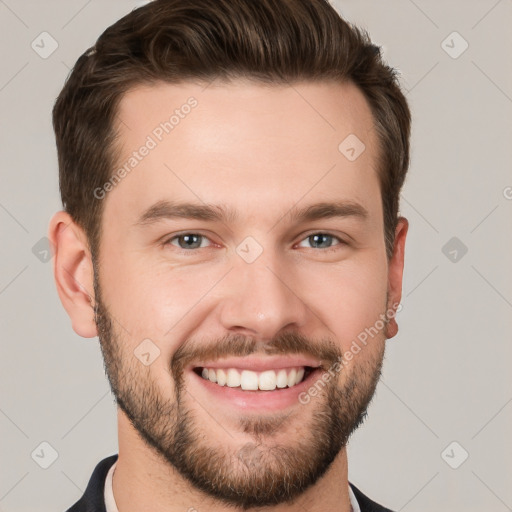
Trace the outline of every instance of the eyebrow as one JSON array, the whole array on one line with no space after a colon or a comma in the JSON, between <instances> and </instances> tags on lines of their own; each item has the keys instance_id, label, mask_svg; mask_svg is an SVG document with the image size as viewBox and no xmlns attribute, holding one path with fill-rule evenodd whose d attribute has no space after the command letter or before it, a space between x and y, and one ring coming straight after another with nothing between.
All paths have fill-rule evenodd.
<instances>
[{"instance_id":1,"label":"eyebrow","mask_svg":"<svg viewBox=\"0 0 512 512\"><path fill-rule=\"evenodd\" d=\"M134 225L144 226L164 220L170 220L178 218L214 222L234 223L239 219L239 213L231 208L224 205L214 205L185 202L175 202L167 200L160 200L144 211ZM300 208L292 207L282 218L286 217L298 223L337 217L341 218L352 217L365 221L370 217L367 209L359 203L348 200L330 202L321 202Z\"/></svg>"}]
</instances>

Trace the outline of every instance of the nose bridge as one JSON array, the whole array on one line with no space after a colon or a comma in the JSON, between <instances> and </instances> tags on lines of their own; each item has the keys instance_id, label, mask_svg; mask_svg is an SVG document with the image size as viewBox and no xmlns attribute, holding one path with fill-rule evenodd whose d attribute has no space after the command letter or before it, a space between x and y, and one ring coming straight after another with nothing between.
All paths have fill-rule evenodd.
<instances>
[{"instance_id":1,"label":"nose bridge","mask_svg":"<svg viewBox=\"0 0 512 512\"><path fill-rule=\"evenodd\" d=\"M283 255L267 247L253 261L246 255L253 251L252 258L256 249L249 240L246 246L243 242L238 248L233 269L230 273L230 278L223 295L222 316L221 320L225 329L230 330L245 330L252 336L270 339L286 326L294 323L296 328L304 322L307 309L299 292L295 289L293 281L293 272L283 259Z\"/></svg>"}]
</instances>

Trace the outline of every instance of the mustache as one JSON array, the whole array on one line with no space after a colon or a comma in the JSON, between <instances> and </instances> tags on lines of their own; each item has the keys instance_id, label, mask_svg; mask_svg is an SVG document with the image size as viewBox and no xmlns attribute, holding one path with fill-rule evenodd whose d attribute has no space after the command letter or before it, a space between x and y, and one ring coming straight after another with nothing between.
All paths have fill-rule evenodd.
<instances>
[{"instance_id":1,"label":"mustache","mask_svg":"<svg viewBox=\"0 0 512 512\"><path fill-rule=\"evenodd\" d=\"M171 362L171 370L176 379L180 379L185 368L195 361L204 360L213 360L230 357L245 357L253 354L280 355L300 354L318 359L325 371L342 358L342 352L332 340L328 339L314 342L299 333L289 332L282 334L267 342L238 334L229 334L214 342L208 342L202 343L194 341L187 342L180 346L173 356Z\"/></svg>"}]
</instances>

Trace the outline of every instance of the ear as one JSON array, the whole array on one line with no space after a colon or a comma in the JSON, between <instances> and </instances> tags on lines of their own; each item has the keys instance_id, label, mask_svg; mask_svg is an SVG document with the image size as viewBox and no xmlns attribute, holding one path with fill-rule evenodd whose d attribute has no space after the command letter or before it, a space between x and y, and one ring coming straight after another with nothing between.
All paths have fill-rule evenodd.
<instances>
[{"instance_id":1,"label":"ear","mask_svg":"<svg viewBox=\"0 0 512 512\"><path fill-rule=\"evenodd\" d=\"M408 220L404 217L399 217L395 231L395 238L393 252L388 268L388 309L396 309L392 304L399 304L401 299L402 291L402 285L404 262L405 243L409 225ZM387 338L393 338L398 332L398 326L395 315L389 321L385 333Z\"/></svg>"},{"instance_id":2,"label":"ear","mask_svg":"<svg viewBox=\"0 0 512 512\"><path fill-rule=\"evenodd\" d=\"M57 290L61 301L71 320L73 330L79 335L86 338L91 338L97 336L97 332L94 317L93 269L91 255L87 243L87 238L83 230L75 223L67 212L59 211L51 219L48 231L48 237L53 245L54 252L53 259L53 269Z\"/></svg>"}]
</instances>

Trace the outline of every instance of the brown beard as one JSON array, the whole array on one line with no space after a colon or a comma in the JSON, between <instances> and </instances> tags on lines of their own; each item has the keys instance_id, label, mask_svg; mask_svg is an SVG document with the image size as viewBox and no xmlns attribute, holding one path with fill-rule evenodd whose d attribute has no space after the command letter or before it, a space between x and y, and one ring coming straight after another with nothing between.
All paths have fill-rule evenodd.
<instances>
[{"instance_id":1,"label":"brown beard","mask_svg":"<svg viewBox=\"0 0 512 512\"><path fill-rule=\"evenodd\" d=\"M141 364L124 347L128 347L113 324L114 320L101 300L101 292L95 269L94 287L96 300L95 317L107 377L118 405L147 444L165 461L174 468L198 490L226 505L243 509L268 506L293 501L323 476L347 442L350 436L363 422L380 376L384 352L384 343L377 344L347 370L341 369L341 377L331 378L318 395L299 412L294 408L293 413L264 416L240 416L239 428L253 439L240 447L223 446L213 441L209 442L194 408L194 401L184 385L183 373L186 366L195 360L208 359L208 354L218 357L249 355L261 347L253 340L239 336L233 336L200 346L190 342L183 343L172 358L169 371L175 383L175 399L166 399L158 388L149 368ZM300 353L313 356L325 362L326 369L343 358L340 349L329 340L317 345L297 333L284 333L266 345L265 353ZM295 423L307 428L294 445L279 444L274 440L281 428L288 428Z\"/></svg>"}]
</instances>

